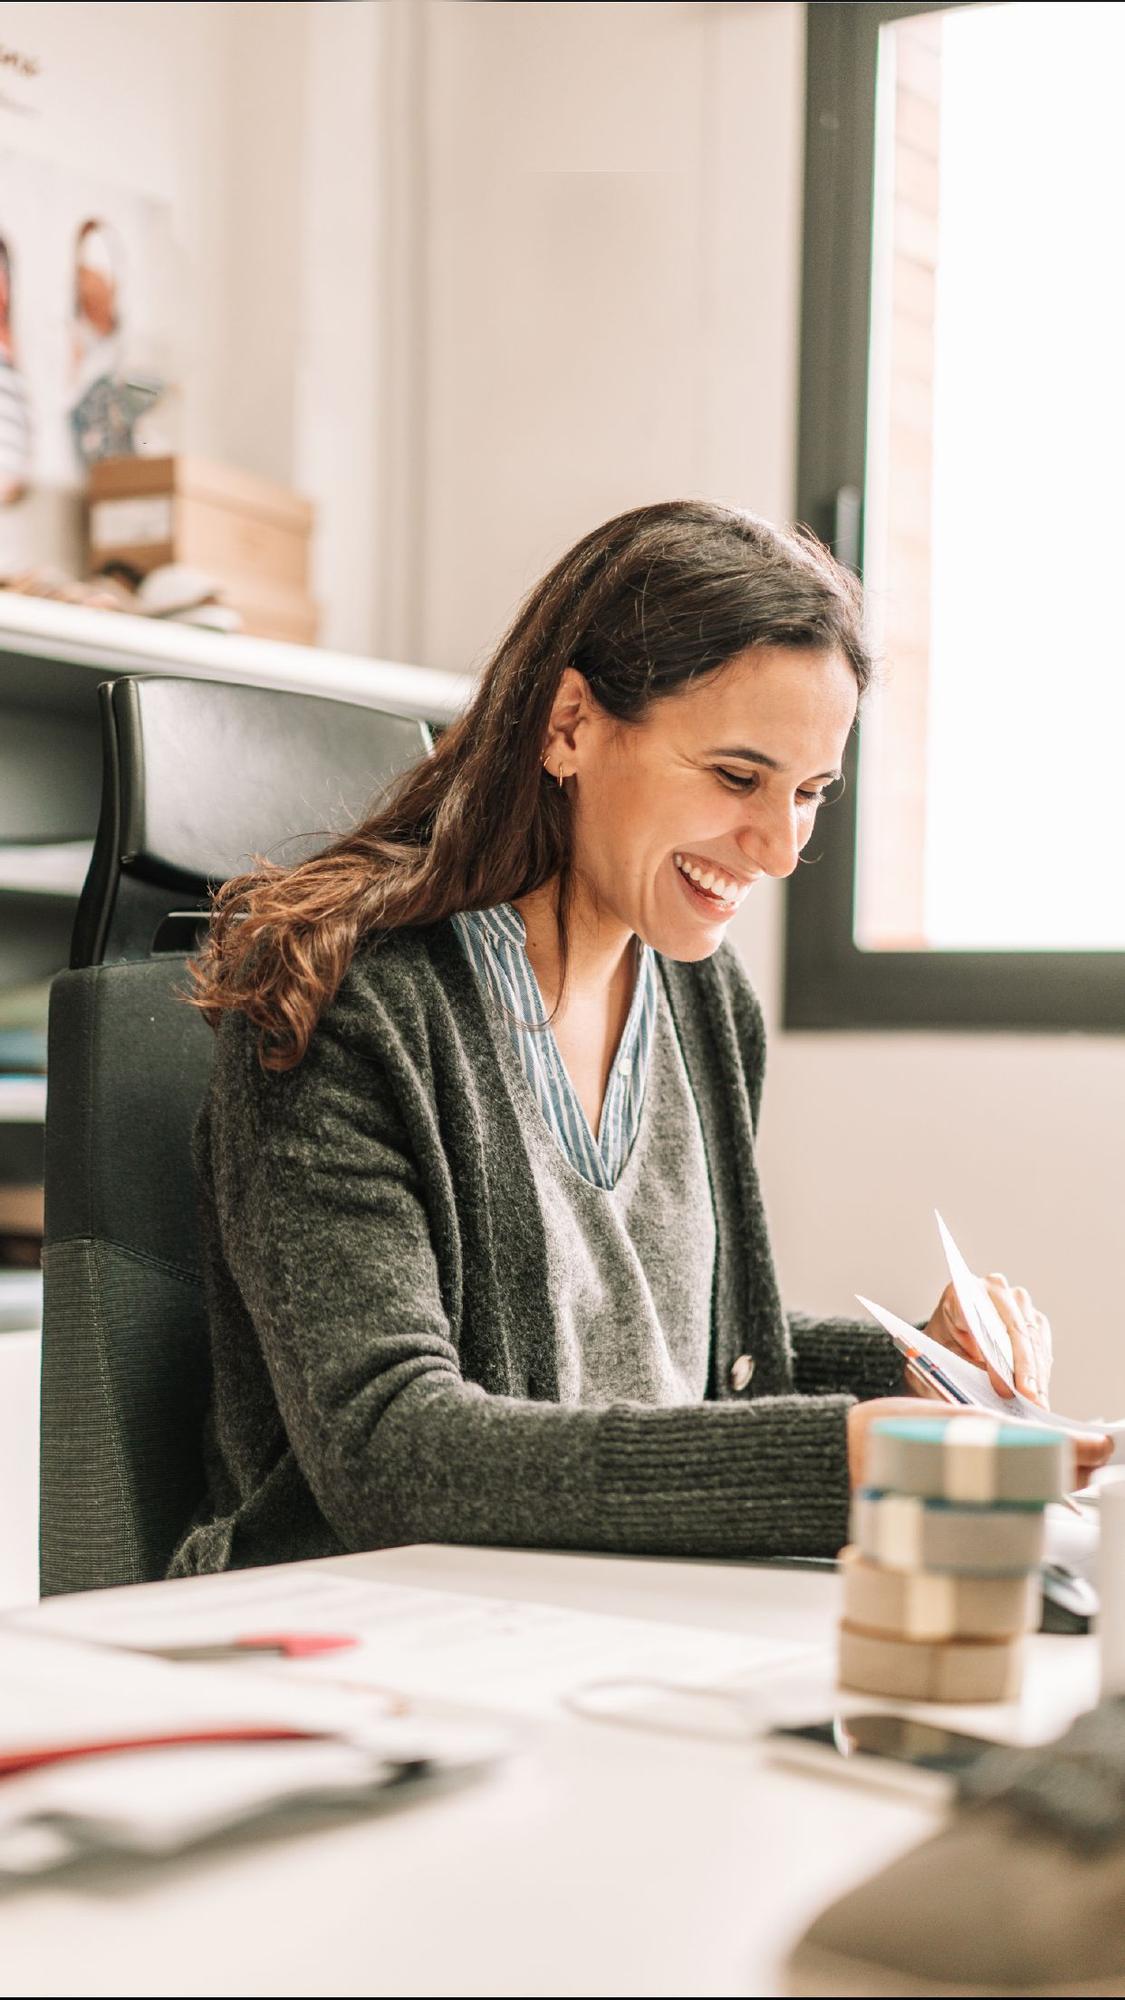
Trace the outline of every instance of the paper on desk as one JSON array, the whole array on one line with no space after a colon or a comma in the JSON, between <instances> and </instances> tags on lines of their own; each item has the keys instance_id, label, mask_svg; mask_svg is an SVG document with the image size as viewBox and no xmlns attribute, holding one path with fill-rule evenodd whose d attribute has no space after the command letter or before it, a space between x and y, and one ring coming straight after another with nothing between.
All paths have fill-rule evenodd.
<instances>
[{"instance_id":1,"label":"paper on desk","mask_svg":"<svg viewBox=\"0 0 1125 2000\"><path fill-rule=\"evenodd\" d=\"M472 1594L358 1579L309 1565L295 1571L278 1570L188 1579L173 1586L137 1587L51 1601L28 1615L37 1630L67 1631L132 1646L228 1640L248 1632L268 1630L349 1632L360 1642L345 1654L284 1664L273 1671L306 1685L335 1679L397 1691L407 1698L466 1704L514 1715L558 1713L560 1703L589 1681L642 1676L691 1685L724 1677L781 1674L823 1649L796 1642Z\"/></svg>"},{"instance_id":2,"label":"paper on desk","mask_svg":"<svg viewBox=\"0 0 1125 2000\"><path fill-rule=\"evenodd\" d=\"M0 1785L0 1877L38 1874L91 1853L109 1851L148 1855L176 1853L221 1831L299 1806L364 1802L401 1777L401 1767L385 1763L369 1749L329 1739L307 1742L212 1745L140 1750L45 1767Z\"/></svg>"},{"instance_id":3,"label":"paper on desk","mask_svg":"<svg viewBox=\"0 0 1125 2000\"><path fill-rule=\"evenodd\" d=\"M349 1733L363 1719L364 1707L341 1689L302 1682L284 1683L253 1668L173 1667L158 1659L125 1656L108 1648L64 1642L63 1638L22 1628L13 1620L6 1624L0 1649L0 1770L16 1760L93 1745L211 1732L273 1732L317 1736Z\"/></svg>"},{"instance_id":4,"label":"paper on desk","mask_svg":"<svg viewBox=\"0 0 1125 2000\"><path fill-rule=\"evenodd\" d=\"M371 1803L393 1788L470 1775L495 1759L505 1746L497 1730L387 1714L369 1691L267 1673L254 1664L184 1666L22 1629L9 1620L0 1642L0 1774L6 1760L15 1773L0 1776L0 1877L36 1874L96 1849L145 1854L175 1852L226 1828L302 1804ZM230 1734L234 1742L173 1741L211 1732ZM254 1740L269 1730L295 1732L288 1740ZM60 1757L19 1770L21 1758Z\"/></svg>"},{"instance_id":5,"label":"paper on desk","mask_svg":"<svg viewBox=\"0 0 1125 2000\"><path fill-rule=\"evenodd\" d=\"M857 1293L857 1300L887 1331L902 1352L916 1350L933 1362L980 1408L1008 1420L1028 1420L1043 1428L1074 1434L1108 1434L1114 1441L1113 1463L1125 1462L1125 1420L1108 1423L1097 1420L1075 1420L1042 1408L1015 1391L1011 1397L1002 1396L994 1387L985 1370L949 1349L892 1312Z\"/></svg>"},{"instance_id":6,"label":"paper on desk","mask_svg":"<svg viewBox=\"0 0 1125 2000\"><path fill-rule=\"evenodd\" d=\"M1007 1385L1014 1388L1013 1355L1009 1333L985 1285L968 1267L939 1212L934 1210L951 1280L966 1323L975 1338L981 1352Z\"/></svg>"}]
</instances>

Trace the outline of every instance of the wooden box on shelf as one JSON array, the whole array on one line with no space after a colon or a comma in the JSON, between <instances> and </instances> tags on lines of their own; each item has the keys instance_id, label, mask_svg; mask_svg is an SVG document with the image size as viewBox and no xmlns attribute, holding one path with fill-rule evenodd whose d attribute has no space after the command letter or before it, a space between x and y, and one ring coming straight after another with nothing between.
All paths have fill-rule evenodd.
<instances>
[{"instance_id":1,"label":"wooden box on shelf","mask_svg":"<svg viewBox=\"0 0 1125 2000\"><path fill-rule=\"evenodd\" d=\"M302 644L316 643L318 609L309 594L311 537L315 514L310 502L280 484L194 455L157 458L131 456L106 459L91 467L88 484L90 568L97 571L121 563L143 575L164 564L181 563L209 574L222 588L224 600L240 613L246 633Z\"/></svg>"},{"instance_id":2,"label":"wooden box on shelf","mask_svg":"<svg viewBox=\"0 0 1125 2000\"><path fill-rule=\"evenodd\" d=\"M44 1221L44 1197L42 1184L10 1186L0 1182L0 1241L8 1237L42 1240Z\"/></svg>"}]
</instances>

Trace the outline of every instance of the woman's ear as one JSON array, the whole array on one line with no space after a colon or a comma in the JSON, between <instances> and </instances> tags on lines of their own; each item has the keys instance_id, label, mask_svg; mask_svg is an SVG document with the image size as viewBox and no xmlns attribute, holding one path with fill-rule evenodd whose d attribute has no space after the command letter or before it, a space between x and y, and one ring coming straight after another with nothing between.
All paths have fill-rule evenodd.
<instances>
[{"instance_id":1,"label":"woman's ear","mask_svg":"<svg viewBox=\"0 0 1125 2000\"><path fill-rule=\"evenodd\" d=\"M586 679L574 667L567 667L561 676L552 708L543 758L544 767L552 777L561 782L575 773L575 758L580 759L594 711L594 702Z\"/></svg>"}]
</instances>

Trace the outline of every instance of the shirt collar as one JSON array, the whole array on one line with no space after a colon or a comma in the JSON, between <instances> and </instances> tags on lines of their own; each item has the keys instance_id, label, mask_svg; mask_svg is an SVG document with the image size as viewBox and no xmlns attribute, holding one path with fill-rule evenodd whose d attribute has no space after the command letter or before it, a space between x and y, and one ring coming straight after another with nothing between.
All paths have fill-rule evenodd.
<instances>
[{"instance_id":1,"label":"shirt collar","mask_svg":"<svg viewBox=\"0 0 1125 2000\"><path fill-rule=\"evenodd\" d=\"M520 913L510 904L503 904L472 913L472 918L493 944L513 944L523 949L526 944L526 928Z\"/></svg>"},{"instance_id":2,"label":"shirt collar","mask_svg":"<svg viewBox=\"0 0 1125 2000\"><path fill-rule=\"evenodd\" d=\"M512 904L506 903L467 914L494 945L507 944L526 949L526 927L522 916ZM638 957L637 974L632 1002L619 1049L619 1057L629 1052L636 1037L644 1010L644 994L654 978L654 956L650 945L641 943Z\"/></svg>"}]
</instances>

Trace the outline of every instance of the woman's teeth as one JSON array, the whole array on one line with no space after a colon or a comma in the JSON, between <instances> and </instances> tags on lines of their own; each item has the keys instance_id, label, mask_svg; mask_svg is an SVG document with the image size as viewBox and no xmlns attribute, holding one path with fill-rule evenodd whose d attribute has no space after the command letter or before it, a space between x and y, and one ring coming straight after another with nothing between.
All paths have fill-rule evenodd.
<instances>
[{"instance_id":1,"label":"woman's teeth","mask_svg":"<svg viewBox=\"0 0 1125 2000\"><path fill-rule=\"evenodd\" d=\"M736 906L743 898L749 885L736 883L714 868L702 866L679 853L675 853L673 859L676 867L697 887L725 906Z\"/></svg>"}]
</instances>

